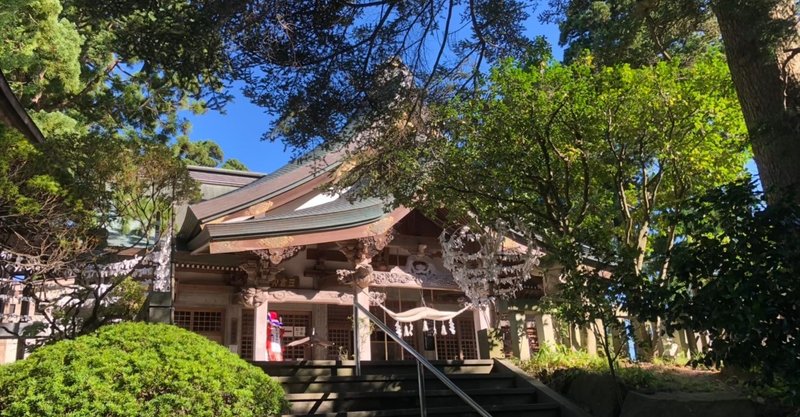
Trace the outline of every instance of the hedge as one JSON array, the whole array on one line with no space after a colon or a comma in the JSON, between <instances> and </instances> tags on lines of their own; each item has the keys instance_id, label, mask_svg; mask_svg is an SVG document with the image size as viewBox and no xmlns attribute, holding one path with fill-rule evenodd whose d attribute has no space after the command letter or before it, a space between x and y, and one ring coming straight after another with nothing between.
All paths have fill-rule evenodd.
<instances>
[{"instance_id":1,"label":"hedge","mask_svg":"<svg viewBox=\"0 0 800 417\"><path fill-rule=\"evenodd\" d=\"M170 325L138 323L126 323L106 326L92 334L58 342L38 349L26 359L0 368L0 417L39 416L86 416L129 417L133 416L260 417L279 415L285 406L284 393L280 385L258 368L249 364L220 345L194 333Z\"/></svg>"}]
</instances>

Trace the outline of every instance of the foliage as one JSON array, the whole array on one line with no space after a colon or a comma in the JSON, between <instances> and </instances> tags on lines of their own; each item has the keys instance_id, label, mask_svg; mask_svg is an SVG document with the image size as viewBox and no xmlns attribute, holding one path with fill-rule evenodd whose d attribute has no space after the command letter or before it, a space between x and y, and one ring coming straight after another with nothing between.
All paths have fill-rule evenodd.
<instances>
[{"instance_id":1,"label":"foliage","mask_svg":"<svg viewBox=\"0 0 800 417\"><path fill-rule=\"evenodd\" d=\"M546 283L545 287L558 290L548 294L549 304L567 322L592 327L611 367L619 353L610 342L628 331L618 318L623 310L636 314L654 314L650 298L640 297L651 281L668 282L669 250L680 235L680 225L669 214L681 210L684 199L742 176L747 155L743 121L722 55L712 51L687 66L676 60L636 69L627 66L597 67L589 55L569 65L556 64L545 55L520 62L508 61L494 69L482 97L454 103L452 107L440 109L444 134L428 133L414 149L394 150L396 168L391 171L351 172L362 193L390 193L401 203L436 210L444 200L453 219L472 216L486 223L498 219L536 231L552 259L548 267L561 274L559 282ZM361 157L370 165L371 153ZM375 158L386 158L382 152L375 152Z\"/></svg>"},{"instance_id":2,"label":"foliage","mask_svg":"<svg viewBox=\"0 0 800 417\"><path fill-rule=\"evenodd\" d=\"M268 416L279 415L284 404L281 386L256 367L248 364L221 346L201 336L176 327L157 324L128 323L106 326L92 334L61 342L39 349L26 359L0 368L0 416L66 416L89 415L120 416Z\"/></svg>"},{"instance_id":3,"label":"foliage","mask_svg":"<svg viewBox=\"0 0 800 417\"><path fill-rule=\"evenodd\" d=\"M558 24L561 32L559 43L565 47L565 60L570 61L578 57L584 50L588 50L606 65L625 63L637 66L648 65L675 57L690 60L702 53L711 45L719 44L722 39L716 17L720 10L732 11L747 18L758 37L757 41L763 48L763 52L769 52L791 28L790 22L784 22L776 15L770 16L764 12L782 4L783 0L759 0L753 1L723 0L638 1L628 0L548 0L549 7L541 15L542 20Z\"/></svg>"},{"instance_id":4,"label":"foliage","mask_svg":"<svg viewBox=\"0 0 800 417\"><path fill-rule=\"evenodd\" d=\"M509 56L521 56L532 44L521 27L532 4L526 1L451 0L319 2L315 1L205 1L169 0L160 2L85 0L13 0L6 6L0 25L9 36L6 46L15 49L24 44L27 54L0 58L0 63L16 91L23 91L23 105L34 110L57 111L74 120L76 108L111 133L120 122L162 142L184 134L189 125L179 116L179 110L221 109L230 99L227 89L234 78L245 82L244 94L257 104L281 116L267 137L283 137L288 144L305 149L315 146L321 138L332 142L351 139L353 135L342 135L345 125L361 120L371 126L371 119L380 119L395 96L381 97L380 78L387 62L400 58L428 94L415 96L415 100L438 101L456 94L468 93L483 64Z\"/></svg>"},{"instance_id":5,"label":"foliage","mask_svg":"<svg viewBox=\"0 0 800 417\"><path fill-rule=\"evenodd\" d=\"M242 162L236 159L227 159L219 168L225 169L241 171L248 171L247 166Z\"/></svg>"},{"instance_id":6,"label":"foliage","mask_svg":"<svg viewBox=\"0 0 800 417\"><path fill-rule=\"evenodd\" d=\"M186 61L175 60L175 68L158 64L159 50L143 50L141 34L131 29L153 29L156 23L142 17L139 8L128 9L129 16L118 19L102 16L103 8L78 7L80 2L49 0L15 0L5 5L0 15L0 31L9 35L0 47L0 61L5 75L23 106L27 108L47 139L47 143L35 149L15 138L12 145L27 152L3 154L0 165L10 186L0 187L8 192L1 196L3 211L31 213L31 202L57 201L65 217L80 228L106 227L113 217L125 217L130 202L118 199L123 193L110 191L112 187L138 180L154 171L144 164L155 161L165 152L163 143L189 127L177 117L178 111L192 106L200 112L203 107L199 100L219 85L219 77L209 77L207 70L185 68ZM162 160L154 164L173 177L175 199L192 199L191 180L180 162ZM135 53L128 53L132 44L139 45ZM170 51L170 56L180 55L180 51ZM133 167L150 172L135 172ZM13 140L4 132L5 140ZM150 200L158 193L150 192ZM160 31L150 30L148 36Z\"/></svg>"},{"instance_id":7,"label":"foliage","mask_svg":"<svg viewBox=\"0 0 800 417\"><path fill-rule=\"evenodd\" d=\"M482 64L496 62L499 58L524 54L532 42L524 36L523 21L528 17L529 1L519 0L498 2L485 0L420 0L399 2L390 0L334 2L302 1L245 2L224 28L234 51L233 66L238 77L245 81L244 93L255 103L280 115L266 138L281 138L290 147L308 150L323 141L328 146L342 142L352 142L354 137L346 127L354 124L369 126L396 117L391 108L396 101L403 101L410 115L422 111L422 103L441 102L453 96L471 92L471 86L478 77ZM425 93L396 95L381 88L387 68L399 60L408 71L406 89L418 84Z\"/></svg>"},{"instance_id":8,"label":"foliage","mask_svg":"<svg viewBox=\"0 0 800 417\"><path fill-rule=\"evenodd\" d=\"M719 41L719 29L705 2L696 0L666 1L606 0L601 1L587 0L550 0L548 9L541 14L544 21L558 24L561 32L559 42L561 46L566 46L564 54L566 63L575 60L587 49L605 66L626 63L636 66L649 65L676 57L690 59L703 51L710 45Z\"/></svg>"},{"instance_id":9,"label":"foliage","mask_svg":"<svg viewBox=\"0 0 800 417\"><path fill-rule=\"evenodd\" d=\"M195 165L211 167L218 167L229 169L247 171L247 168L241 161L234 159L225 160L223 151L219 145L213 141L207 140L191 142L187 137L179 137L176 142L172 145L173 154L190 165Z\"/></svg>"},{"instance_id":10,"label":"foliage","mask_svg":"<svg viewBox=\"0 0 800 417\"><path fill-rule=\"evenodd\" d=\"M789 194L800 204L800 171L794 162L800 155L800 148L794 147L800 104L800 65L797 60L800 43L800 31L797 24L797 2L790 0L703 0L655 1L609 0L596 1L582 0L550 0L550 9L541 16L546 20L560 23L562 45L567 45L566 58L571 61L587 48L605 64L629 63L633 65L646 65L672 58L691 61L715 44L723 44L746 123L762 184L774 202Z\"/></svg>"},{"instance_id":11,"label":"foliage","mask_svg":"<svg viewBox=\"0 0 800 417\"><path fill-rule=\"evenodd\" d=\"M603 359L600 357L581 350L574 350L564 345L550 345L546 344L528 361L523 362L521 365L526 371L537 376L551 374L560 369L579 368L587 371L600 372L606 369L606 365Z\"/></svg>"},{"instance_id":12,"label":"foliage","mask_svg":"<svg viewBox=\"0 0 800 417\"><path fill-rule=\"evenodd\" d=\"M87 280L70 281L96 265L118 260L116 251L128 248L105 248L108 229L123 228L136 237L129 244L150 251L154 238L170 225L173 203L195 199L198 191L183 162L173 157L166 143L188 131L188 124L178 116L181 110L203 111L207 107L219 108L227 98L220 90L226 67L210 46L202 50L204 42L221 39L176 31L176 27L207 30L206 22L191 23L196 11L179 1L161 4L162 21L155 18L156 5L133 2L127 5L64 0L11 0L0 12L0 30L5 36L0 48L0 63L7 81L46 137L45 144L31 144L13 130L0 125L0 142L6 150L0 157L0 279L7 280L11 276L25 276L21 284L42 310L47 309L46 322L26 329L31 332L45 324L49 340L90 332L107 321L130 317L130 313L101 308L108 299L116 299L115 287L127 283L124 276L113 276L109 281ZM66 291L72 293L72 304L66 306L56 304ZM110 285L105 293L97 291ZM134 306L116 306L125 310Z\"/></svg>"},{"instance_id":13,"label":"foliage","mask_svg":"<svg viewBox=\"0 0 800 417\"><path fill-rule=\"evenodd\" d=\"M716 372L700 371L695 371L668 365L638 365L621 362L617 368L619 379L626 389L644 392L708 392L729 391L733 388L725 383ZM599 375L608 374L608 368L603 359L583 351L573 350L564 346L546 346L528 361L523 362L519 365L527 372L541 379L552 386L564 386L580 374L595 374Z\"/></svg>"},{"instance_id":14,"label":"foliage","mask_svg":"<svg viewBox=\"0 0 800 417\"><path fill-rule=\"evenodd\" d=\"M753 183L739 182L715 190L693 200L679 216L686 227L686 238L675 246L675 262L671 266L672 279L665 297L664 316L670 320L669 326L683 326L706 331L711 339L711 348L705 356L705 361L755 371L769 383L775 378L788 384L796 396L800 389L800 381L795 370L800 368L800 287L796 278L800 267L800 213L795 205L771 205L767 208L762 193L755 191Z\"/></svg>"}]
</instances>

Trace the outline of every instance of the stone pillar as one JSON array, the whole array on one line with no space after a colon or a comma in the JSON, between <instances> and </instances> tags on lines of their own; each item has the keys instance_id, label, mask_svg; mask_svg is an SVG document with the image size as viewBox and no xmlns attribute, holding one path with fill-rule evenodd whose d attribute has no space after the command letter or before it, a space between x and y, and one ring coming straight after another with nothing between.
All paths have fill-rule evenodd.
<instances>
[{"instance_id":1,"label":"stone pillar","mask_svg":"<svg viewBox=\"0 0 800 417\"><path fill-rule=\"evenodd\" d=\"M371 341L370 337L371 329L371 321L359 311L357 327L358 325L358 336L359 356L360 360L365 361L371 360ZM360 305L368 309L370 304L369 293L369 286L354 286L355 294L355 300Z\"/></svg>"},{"instance_id":2,"label":"stone pillar","mask_svg":"<svg viewBox=\"0 0 800 417\"><path fill-rule=\"evenodd\" d=\"M540 347L547 346L551 348L556 345L553 317L549 314L535 313L535 320L537 332L537 335Z\"/></svg>"},{"instance_id":3,"label":"stone pillar","mask_svg":"<svg viewBox=\"0 0 800 417\"><path fill-rule=\"evenodd\" d=\"M569 326L571 338L571 348L578 350L583 349L585 342L585 338L583 334L582 329L578 326L574 324L570 324Z\"/></svg>"},{"instance_id":4,"label":"stone pillar","mask_svg":"<svg viewBox=\"0 0 800 417\"><path fill-rule=\"evenodd\" d=\"M316 335L325 340L328 339L328 304L314 304L312 307L312 330ZM317 360L324 360L328 359L328 348L323 346L315 345L312 348L312 359Z\"/></svg>"},{"instance_id":5,"label":"stone pillar","mask_svg":"<svg viewBox=\"0 0 800 417\"><path fill-rule=\"evenodd\" d=\"M492 313L488 307L485 306L481 308L473 310L473 317L477 340L478 353L478 358L485 359L489 359L491 355L490 354L497 342L491 331Z\"/></svg>"},{"instance_id":6,"label":"stone pillar","mask_svg":"<svg viewBox=\"0 0 800 417\"><path fill-rule=\"evenodd\" d=\"M236 353L238 354L240 351L241 325L242 315L242 305L238 304L231 304L226 307L225 315L227 323L225 327L225 342L226 346L236 345Z\"/></svg>"},{"instance_id":7,"label":"stone pillar","mask_svg":"<svg viewBox=\"0 0 800 417\"><path fill-rule=\"evenodd\" d=\"M530 359L531 354L526 332L526 316L524 312L518 311L509 311L510 333L511 333L512 351L514 356L524 361Z\"/></svg>"},{"instance_id":8,"label":"stone pillar","mask_svg":"<svg viewBox=\"0 0 800 417\"><path fill-rule=\"evenodd\" d=\"M148 304L148 316L147 321L154 323L164 323L171 324L173 321L172 315L173 309L173 299L172 292L151 291L149 295Z\"/></svg>"},{"instance_id":9,"label":"stone pillar","mask_svg":"<svg viewBox=\"0 0 800 417\"><path fill-rule=\"evenodd\" d=\"M592 355L596 355L598 346L596 336L592 327L592 324L588 324L587 326L580 328L581 333L585 334L584 339L584 348L586 352Z\"/></svg>"},{"instance_id":10,"label":"stone pillar","mask_svg":"<svg viewBox=\"0 0 800 417\"><path fill-rule=\"evenodd\" d=\"M253 359L256 361L264 361L268 360L267 346L267 327L269 323L268 315L269 313L268 302L264 301L262 304L255 306L254 315L254 355Z\"/></svg>"}]
</instances>

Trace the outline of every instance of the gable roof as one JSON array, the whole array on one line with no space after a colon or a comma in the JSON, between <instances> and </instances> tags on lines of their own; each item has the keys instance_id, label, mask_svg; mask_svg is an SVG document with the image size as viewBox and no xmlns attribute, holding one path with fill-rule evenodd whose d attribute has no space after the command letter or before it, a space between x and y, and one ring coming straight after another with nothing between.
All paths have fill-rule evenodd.
<instances>
[{"instance_id":1,"label":"gable roof","mask_svg":"<svg viewBox=\"0 0 800 417\"><path fill-rule=\"evenodd\" d=\"M346 148L326 152L318 150L298 161L292 162L275 171L227 193L189 206L180 233L187 242L187 248L195 253L225 253L322 243L373 236L384 232L409 212L406 208L390 208L391 200L378 198L354 200L351 193L342 193L330 196L320 192L319 187L332 181L346 154ZM205 174L220 176L230 174L226 172L209 171ZM218 178L206 178L205 182L224 181Z\"/></svg>"},{"instance_id":2,"label":"gable roof","mask_svg":"<svg viewBox=\"0 0 800 417\"><path fill-rule=\"evenodd\" d=\"M190 205L187 213L187 217L180 230L181 235L190 236L198 232L198 227L213 221L218 221L227 215L236 214L244 215L247 209L268 201L305 185L318 186L330 179L325 176L341 164L345 151L341 150L328 153L319 152L310 154L306 158L288 163L276 171L266 175L236 190L227 193L221 196ZM262 207L252 213L264 211Z\"/></svg>"},{"instance_id":3,"label":"gable roof","mask_svg":"<svg viewBox=\"0 0 800 417\"><path fill-rule=\"evenodd\" d=\"M267 175L259 172L232 170L228 169L191 165L190 165L187 167L190 177L204 185L215 185L239 188Z\"/></svg>"}]
</instances>

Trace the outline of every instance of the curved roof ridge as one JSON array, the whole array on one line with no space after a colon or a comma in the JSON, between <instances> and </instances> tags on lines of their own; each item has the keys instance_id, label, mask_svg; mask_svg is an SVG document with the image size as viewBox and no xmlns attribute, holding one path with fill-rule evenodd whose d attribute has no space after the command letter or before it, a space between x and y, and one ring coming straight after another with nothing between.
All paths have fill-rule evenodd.
<instances>
[{"instance_id":1,"label":"curved roof ridge","mask_svg":"<svg viewBox=\"0 0 800 417\"><path fill-rule=\"evenodd\" d=\"M198 221L206 221L245 208L249 205L258 203L293 188L334 169L340 165L344 154L342 149L326 152L322 149L318 148L300 159L292 161L277 170L258 179L238 189L211 199L188 206Z\"/></svg>"},{"instance_id":2,"label":"curved roof ridge","mask_svg":"<svg viewBox=\"0 0 800 417\"><path fill-rule=\"evenodd\" d=\"M336 200L316 206L284 213L270 215L270 214L258 219L252 220L267 220L278 219L301 218L305 216L310 216L319 214L323 214L348 211L378 205L388 205L389 201L378 197L373 197L351 201L346 197L347 193L339 196Z\"/></svg>"},{"instance_id":3,"label":"curved roof ridge","mask_svg":"<svg viewBox=\"0 0 800 417\"><path fill-rule=\"evenodd\" d=\"M206 229L210 238L224 238L230 236L272 236L289 235L317 230L335 230L373 222L388 215L385 204L379 199L364 200L363 204L355 205L339 210L320 211L311 213L305 213L301 216L284 216L266 217L234 223L225 223L209 224Z\"/></svg>"}]
</instances>

